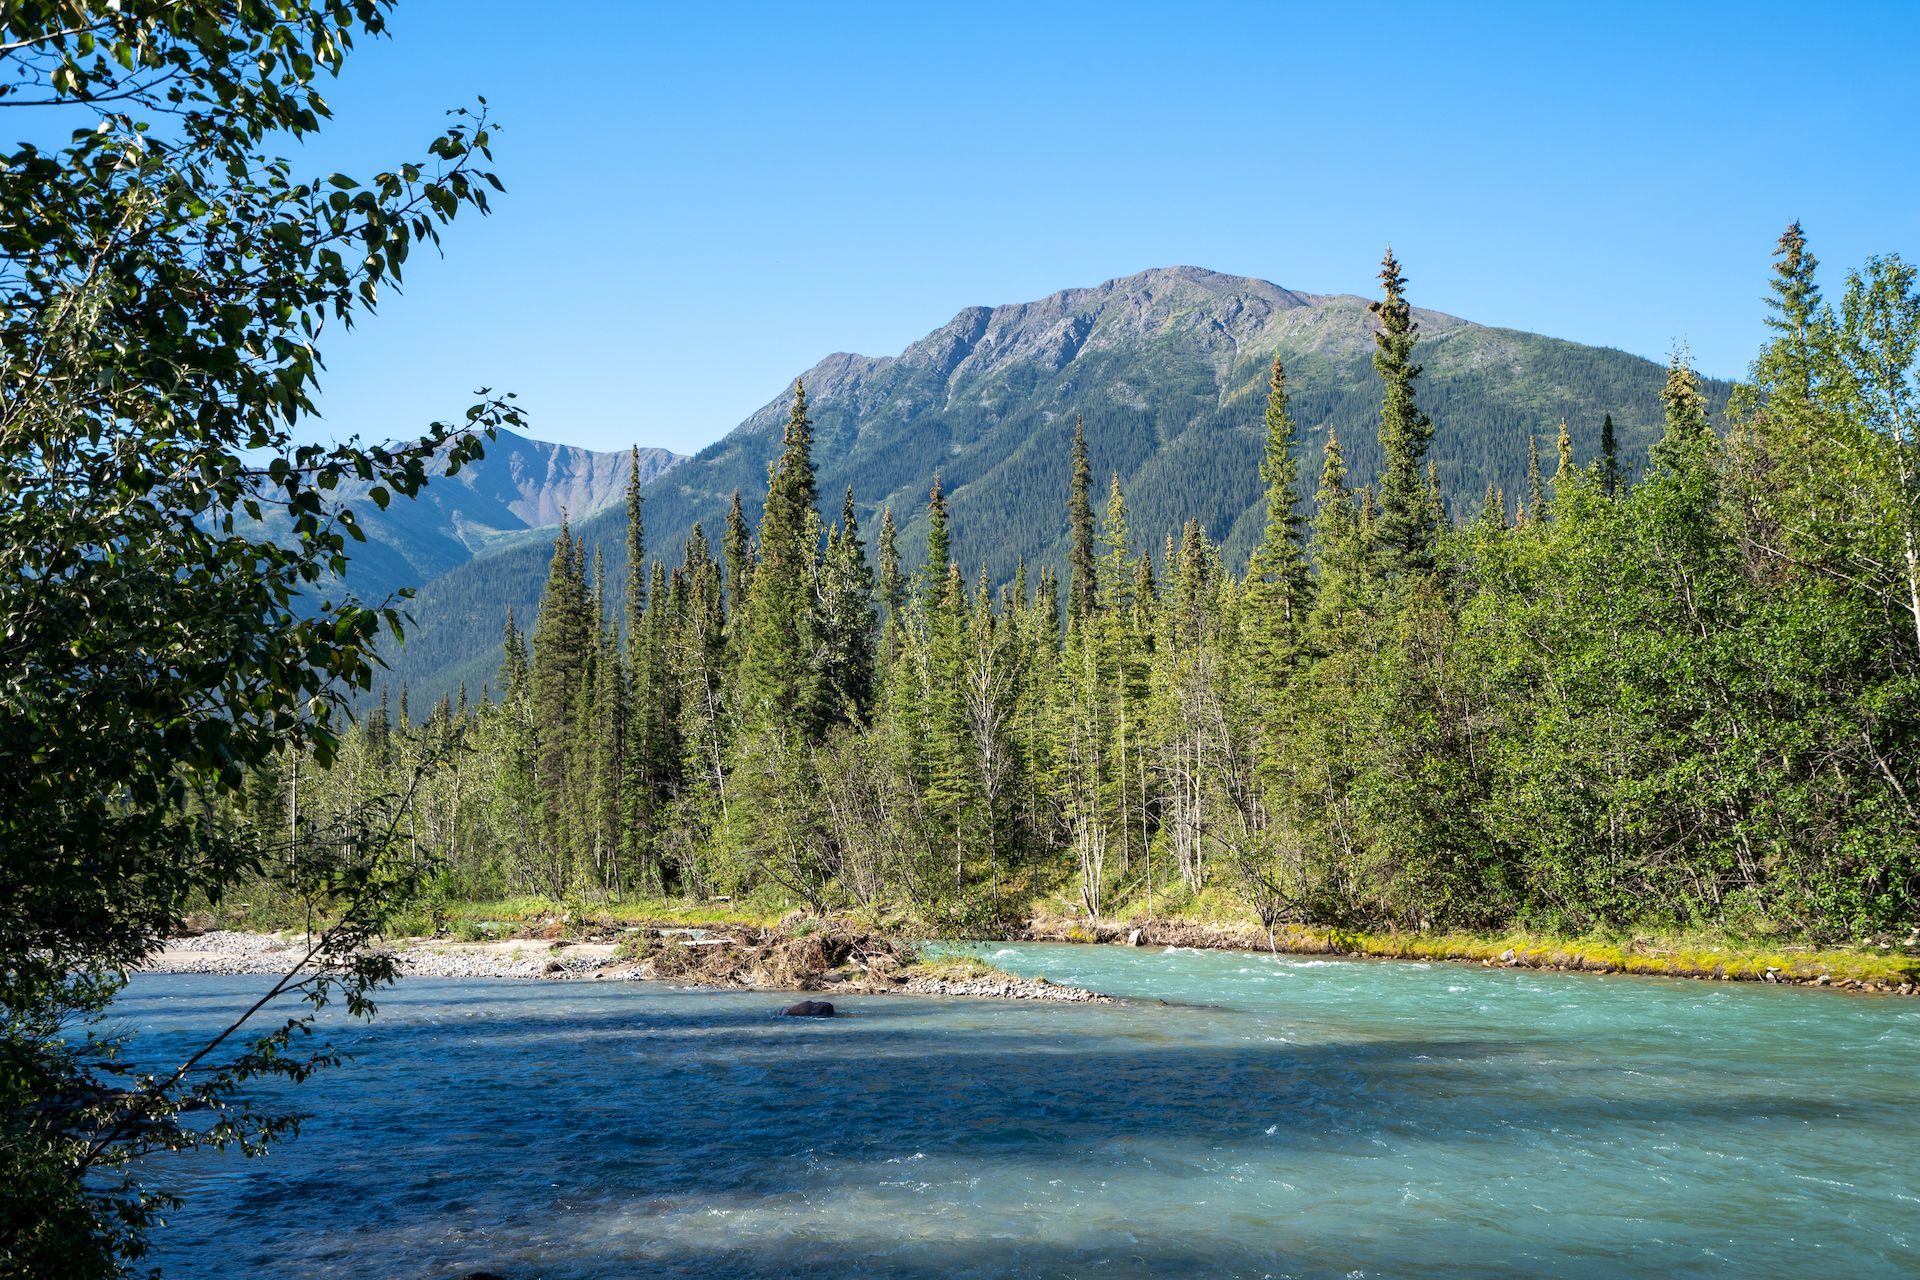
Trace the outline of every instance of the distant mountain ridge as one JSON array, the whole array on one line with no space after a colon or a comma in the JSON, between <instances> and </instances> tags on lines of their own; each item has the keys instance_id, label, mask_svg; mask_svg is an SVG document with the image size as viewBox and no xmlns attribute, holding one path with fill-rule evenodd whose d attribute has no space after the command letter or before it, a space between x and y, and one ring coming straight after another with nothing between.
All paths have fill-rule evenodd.
<instances>
[{"instance_id":1,"label":"distant mountain ridge","mask_svg":"<svg viewBox=\"0 0 1920 1280\"><path fill-rule=\"evenodd\" d=\"M1238 567L1257 538L1263 511L1257 471L1268 368L1276 352L1284 358L1301 442L1303 490L1313 489L1327 432L1338 430L1356 489L1377 470L1380 387L1371 367L1375 322L1361 296L1308 294L1192 266L1148 271L1020 304L967 308L895 357L830 354L803 374L811 407L822 508L834 516L849 483L869 540L882 507L893 506L909 566L923 558L925 495L937 468L950 503L955 558L967 571L1005 580L1018 564L1064 562L1068 447L1076 415L1083 416L1101 498L1109 471L1122 479L1137 547L1154 552L1189 517L1197 518ZM1528 435L1537 433L1548 456L1563 417L1582 461L1595 454L1602 416L1612 413L1626 458L1637 461L1658 435L1663 368L1645 358L1417 309L1420 404L1437 425L1430 453L1449 503L1473 512L1489 480L1515 498L1523 491ZM550 549L544 545L510 545L460 566L423 588L413 610L418 626L407 647L393 655L394 675L435 696L461 678L474 687L492 673L507 605L525 612L536 603ZM672 563L696 520L716 539L734 488L755 520L792 395L790 386L728 435L645 486L648 554ZM575 523L582 536L605 551L609 581L625 580L624 513L611 509ZM1709 380L1705 388L1715 411L1722 409L1731 384Z\"/></svg>"},{"instance_id":2,"label":"distant mountain ridge","mask_svg":"<svg viewBox=\"0 0 1920 1280\"><path fill-rule=\"evenodd\" d=\"M403 586L420 586L481 555L560 522L563 514L583 520L623 501L631 459L628 451L599 451L535 440L504 430L485 443L485 457L450 477L439 473L445 468L429 465L430 482L414 500L395 500L384 512L364 498L368 485L343 486L339 498L351 506L369 540L351 547L351 587L362 600L376 599ZM643 484L685 460L684 456L659 448L639 449L640 472Z\"/></svg>"}]
</instances>

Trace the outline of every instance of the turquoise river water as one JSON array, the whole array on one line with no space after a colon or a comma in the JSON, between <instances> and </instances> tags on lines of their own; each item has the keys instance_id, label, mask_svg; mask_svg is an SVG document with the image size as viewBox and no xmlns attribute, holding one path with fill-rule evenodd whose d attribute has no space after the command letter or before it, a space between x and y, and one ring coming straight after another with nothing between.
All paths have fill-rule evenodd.
<instances>
[{"instance_id":1,"label":"turquoise river water","mask_svg":"<svg viewBox=\"0 0 1920 1280\"><path fill-rule=\"evenodd\" d=\"M512 1279L687 1276L1920 1277L1920 1002L1760 987L1417 964L1097 947L991 944L978 949L1001 966L1132 998L1106 1007L900 996L836 1000L845 1016L829 1021L778 1019L779 995L677 989L658 984L405 979L370 1025L328 1019L328 1036L354 1060L299 1088L309 1118L298 1140L261 1159L194 1157L159 1169L189 1201L158 1237L166 1277L451 1277L484 1268ZM119 1008L145 1034L176 1043L221 1021L262 979L139 976Z\"/></svg>"}]
</instances>

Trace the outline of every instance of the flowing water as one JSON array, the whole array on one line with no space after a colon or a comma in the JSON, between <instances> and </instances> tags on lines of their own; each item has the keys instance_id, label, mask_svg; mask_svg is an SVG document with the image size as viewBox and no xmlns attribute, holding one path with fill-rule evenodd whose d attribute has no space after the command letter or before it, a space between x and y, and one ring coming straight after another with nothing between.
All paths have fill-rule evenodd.
<instances>
[{"instance_id":1,"label":"flowing water","mask_svg":"<svg viewBox=\"0 0 1920 1280\"><path fill-rule=\"evenodd\" d=\"M158 1236L167 1277L451 1277L482 1268L518 1280L540 1277L773 1276L1871 1277L1920 1275L1920 1002L1772 988L1418 964L1020 944L980 948L1000 966L1136 998L1110 1007L902 997L835 1000L845 1016L829 1021L774 1018L781 996L634 985L410 979L386 997L373 1024L328 1021L328 1035L355 1059L297 1090L311 1117L298 1140L262 1160L200 1156L162 1167L189 1203ZM262 980L158 975L136 978L120 1009L146 1033L173 1040L216 1025Z\"/></svg>"}]
</instances>

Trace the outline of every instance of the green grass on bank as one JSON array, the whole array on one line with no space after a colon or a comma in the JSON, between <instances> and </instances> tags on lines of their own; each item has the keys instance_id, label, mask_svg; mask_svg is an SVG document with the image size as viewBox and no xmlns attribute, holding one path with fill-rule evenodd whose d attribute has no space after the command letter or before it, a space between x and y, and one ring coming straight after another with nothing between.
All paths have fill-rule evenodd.
<instances>
[{"instance_id":1,"label":"green grass on bank","mask_svg":"<svg viewBox=\"0 0 1920 1280\"><path fill-rule=\"evenodd\" d=\"M1509 955L1519 964L1644 975L1763 980L1770 971L1779 979L1808 982L1825 976L1831 981L1893 986L1920 983L1920 958L1894 947L1815 948L1701 935L1640 934L1623 937L1563 938L1516 931L1496 936L1449 934L1408 934L1388 935L1322 930L1287 930L1304 935L1300 943L1324 940L1346 952L1390 958L1507 962Z\"/></svg>"},{"instance_id":2,"label":"green grass on bank","mask_svg":"<svg viewBox=\"0 0 1920 1280\"><path fill-rule=\"evenodd\" d=\"M1763 980L1770 971L1780 980L1848 982L1883 986L1920 985L1920 953L1888 941L1818 947L1775 937L1758 938L1711 932L1647 931L1568 936L1518 929L1495 933L1374 932L1289 924L1276 928L1273 943L1281 951L1418 960L1474 961L1644 975ZM1117 905L1107 920L1130 927L1146 923L1232 930L1265 941L1250 909L1230 891L1212 885L1192 895L1178 884L1156 887L1151 913L1143 891Z\"/></svg>"}]
</instances>

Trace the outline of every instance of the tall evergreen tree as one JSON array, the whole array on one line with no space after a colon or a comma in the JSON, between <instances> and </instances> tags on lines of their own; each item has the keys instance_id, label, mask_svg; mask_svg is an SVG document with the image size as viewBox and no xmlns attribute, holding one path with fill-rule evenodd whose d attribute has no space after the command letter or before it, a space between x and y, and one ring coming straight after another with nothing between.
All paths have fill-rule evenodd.
<instances>
[{"instance_id":1,"label":"tall evergreen tree","mask_svg":"<svg viewBox=\"0 0 1920 1280\"><path fill-rule=\"evenodd\" d=\"M1756 368L1756 380L1770 387L1773 393L1804 404L1812 399L1815 381L1821 295L1816 279L1818 261L1809 249L1799 220L1793 221L1781 235L1775 253L1774 276L1770 284L1770 313L1764 322L1778 335L1764 350Z\"/></svg>"},{"instance_id":2,"label":"tall evergreen tree","mask_svg":"<svg viewBox=\"0 0 1920 1280\"><path fill-rule=\"evenodd\" d=\"M627 529L626 548L628 567L624 617L629 666L636 666L641 627L647 599L645 545L638 446L631 448L629 473L626 490Z\"/></svg>"},{"instance_id":3,"label":"tall evergreen tree","mask_svg":"<svg viewBox=\"0 0 1920 1280\"><path fill-rule=\"evenodd\" d=\"M1671 355L1667 379L1661 393L1665 422L1664 434L1652 451L1655 461L1676 469L1699 456L1712 437L1706 400L1684 349L1678 349Z\"/></svg>"},{"instance_id":4,"label":"tall evergreen tree","mask_svg":"<svg viewBox=\"0 0 1920 1280\"><path fill-rule=\"evenodd\" d=\"M1600 475L1602 492L1610 498L1616 496L1623 486L1624 476L1619 456L1617 435L1610 412L1604 415L1600 438Z\"/></svg>"},{"instance_id":5,"label":"tall evergreen tree","mask_svg":"<svg viewBox=\"0 0 1920 1280\"><path fill-rule=\"evenodd\" d=\"M827 554L821 568L819 593L823 691L828 715L856 726L865 723L872 704L875 687L874 625L872 573L859 532L851 485L846 491L841 519L830 532Z\"/></svg>"},{"instance_id":6,"label":"tall evergreen tree","mask_svg":"<svg viewBox=\"0 0 1920 1280\"><path fill-rule=\"evenodd\" d=\"M1072 447L1069 498L1070 573L1067 612L1068 627L1091 616L1095 606L1096 572L1094 557L1095 530L1090 493L1091 474L1085 442L1082 420L1077 413Z\"/></svg>"},{"instance_id":7,"label":"tall evergreen tree","mask_svg":"<svg viewBox=\"0 0 1920 1280\"><path fill-rule=\"evenodd\" d=\"M1528 524L1537 524L1542 518L1545 507L1544 483L1540 463L1537 435L1530 433L1528 442L1527 469L1528 496L1525 512Z\"/></svg>"},{"instance_id":8,"label":"tall evergreen tree","mask_svg":"<svg viewBox=\"0 0 1920 1280\"><path fill-rule=\"evenodd\" d=\"M1330 428L1324 449L1322 470L1316 496L1312 532L1314 553L1323 573L1331 571L1357 576L1361 570L1358 521L1351 493L1347 488L1344 456L1335 431Z\"/></svg>"},{"instance_id":9,"label":"tall evergreen tree","mask_svg":"<svg viewBox=\"0 0 1920 1280\"><path fill-rule=\"evenodd\" d=\"M659 656L649 619L649 585L637 444L632 449L626 491L626 550L628 565L624 610L625 650L620 712L623 733L620 751L620 831L617 868L637 874L646 889L657 890L662 886L652 864L653 818L659 783L656 754L659 744L658 704L661 698ZM625 889L624 876L616 874L615 893Z\"/></svg>"},{"instance_id":10,"label":"tall evergreen tree","mask_svg":"<svg viewBox=\"0 0 1920 1280\"><path fill-rule=\"evenodd\" d=\"M1498 492L1494 483L1490 479L1485 490L1480 516L1481 521L1492 527L1505 528L1504 498Z\"/></svg>"},{"instance_id":11,"label":"tall evergreen tree","mask_svg":"<svg viewBox=\"0 0 1920 1280\"><path fill-rule=\"evenodd\" d=\"M743 512L741 493L737 487L732 493L723 542L726 578L725 599L727 613L738 623L744 620L753 563L753 553L751 531Z\"/></svg>"},{"instance_id":12,"label":"tall evergreen tree","mask_svg":"<svg viewBox=\"0 0 1920 1280\"><path fill-rule=\"evenodd\" d=\"M1096 599L1100 612L1116 617L1124 616L1129 610L1133 574L1130 541L1131 537L1127 506L1118 472L1110 474L1110 487L1100 535L1102 551L1096 572L1099 589Z\"/></svg>"},{"instance_id":13,"label":"tall evergreen tree","mask_svg":"<svg viewBox=\"0 0 1920 1280\"><path fill-rule=\"evenodd\" d=\"M582 848L582 770L578 751L590 705L590 684L598 636L584 572L584 551L564 514L532 632L530 708L537 745L534 770L543 820L543 840L549 865L571 867ZM554 877L563 886L568 875L563 870Z\"/></svg>"},{"instance_id":14,"label":"tall evergreen tree","mask_svg":"<svg viewBox=\"0 0 1920 1280\"><path fill-rule=\"evenodd\" d=\"M907 599L907 580L901 569L897 543L897 531L890 504L883 509L877 549L879 561L879 584L880 598L890 624L897 620L905 607Z\"/></svg>"},{"instance_id":15,"label":"tall evergreen tree","mask_svg":"<svg viewBox=\"0 0 1920 1280\"><path fill-rule=\"evenodd\" d=\"M741 717L750 724L796 731L804 742L824 726L816 651L818 623L814 589L819 555L819 516L814 507L815 475L811 452L812 433L803 383L797 382L785 430L783 452L770 470L766 502L756 541L757 557L751 572L739 689Z\"/></svg>"},{"instance_id":16,"label":"tall evergreen tree","mask_svg":"<svg viewBox=\"0 0 1920 1280\"><path fill-rule=\"evenodd\" d=\"M1556 444L1557 466L1553 481L1557 495L1563 492L1565 487L1572 479L1574 472L1574 452L1570 432L1566 421L1563 417L1560 423Z\"/></svg>"},{"instance_id":17,"label":"tall evergreen tree","mask_svg":"<svg viewBox=\"0 0 1920 1280\"><path fill-rule=\"evenodd\" d=\"M932 600L944 592L949 567L952 563L948 525L948 509L937 468L932 481L927 509L928 521L927 557L923 580L923 597Z\"/></svg>"},{"instance_id":18,"label":"tall evergreen tree","mask_svg":"<svg viewBox=\"0 0 1920 1280\"><path fill-rule=\"evenodd\" d=\"M1432 424L1415 402L1414 383L1422 369L1411 360L1418 328L1404 294L1406 280L1389 248L1379 274L1384 296L1368 305L1380 321L1372 363L1385 385L1380 427L1383 464L1377 501L1377 541L1383 565L1390 573L1423 573L1433 568L1435 528L1432 505L1423 485L1420 465L1431 437Z\"/></svg>"},{"instance_id":19,"label":"tall evergreen tree","mask_svg":"<svg viewBox=\"0 0 1920 1280\"><path fill-rule=\"evenodd\" d=\"M1284 370L1280 357L1273 359L1265 417L1265 446L1259 474L1265 487L1265 521L1262 538L1252 555L1248 577L1249 602L1253 610L1252 638L1269 677L1277 686L1279 668L1294 649L1298 629L1304 620L1312 584L1306 546L1306 520L1297 510L1298 465L1294 455L1296 429L1290 413Z\"/></svg>"}]
</instances>

